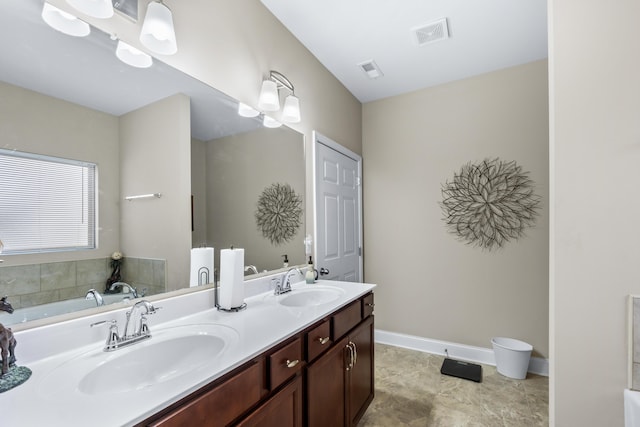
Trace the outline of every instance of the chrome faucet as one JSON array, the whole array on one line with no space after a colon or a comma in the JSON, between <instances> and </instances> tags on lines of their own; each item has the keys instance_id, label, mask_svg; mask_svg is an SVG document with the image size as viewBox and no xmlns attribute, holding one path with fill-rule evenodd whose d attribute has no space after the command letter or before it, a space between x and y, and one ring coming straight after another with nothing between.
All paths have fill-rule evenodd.
<instances>
[{"instance_id":1,"label":"chrome faucet","mask_svg":"<svg viewBox=\"0 0 640 427\"><path fill-rule=\"evenodd\" d=\"M151 303L145 300L140 300L134 304L131 310L126 313L127 318L122 339L125 340L135 338L141 335L146 334L150 338L150 332L148 328L147 321L145 315L155 314L157 310ZM140 320L139 325L137 330L131 334L128 334L129 328L131 323L131 319L136 311L143 308L144 308L145 312L140 314Z\"/></svg>"},{"instance_id":2,"label":"chrome faucet","mask_svg":"<svg viewBox=\"0 0 640 427\"><path fill-rule=\"evenodd\" d=\"M109 323L109 332L105 344L104 351L113 351L118 349L141 341L150 338L151 334L148 325L146 315L155 314L161 307L154 307L149 301L142 300L135 303L131 310L126 313L126 319L125 328L122 336L119 335L118 330L117 321L112 319ZM139 325L135 332L129 333L129 329L132 318L136 312L144 308L144 314L141 310ZM90 325L92 327L108 323L105 321L101 321Z\"/></svg>"},{"instance_id":3,"label":"chrome faucet","mask_svg":"<svg viewBox=\"0 0 640 427\"><path fill-rule=\"evenodd\" d=\"M120 285L123 289L123 294L125 286L128 290L128 293L131 293L134 299L139 297L138 296L137 289L128 284L129 283L118 281L120 282L115 282L110 286L109 290L111 291L115 290Z\"/></svg>"},{"instance_id":4,"label":"chrome faucet","mask_svg":"<svg viewBox=\"0 0 640 427\"><path fill-rule=\"evenodd\" d=\"M245 272L251 271L255 274L257 274L259 273L256 266L254 265L246 265L244 269Z\"/></svg>"},{"instance_id":5,"label":"chrome faucet","mask_svg":"<svg viewBox=\"0 0 640 427\"><path fill-rule=\"evenodd\" d=\"M104 305L104 300L102 296L98 291L94 289L90 289L87 293L85 297L86 300L90 300L93 299L95 300L98 307Z\"/></svg>"},{"instance_id":6,"label":"chrome faucet","mask_svg":"<svg viewBox=\"0 0 640 427\"><path fill-rule=\"evenodd\" d=\"M279 295L291 291L291 287L290 278L293 273L296 272L301 275L303 275L302 271L297 267L291 268L284 274L280 283L276 284L274 291L274 295Z\"/></svg>"}]
</instances>

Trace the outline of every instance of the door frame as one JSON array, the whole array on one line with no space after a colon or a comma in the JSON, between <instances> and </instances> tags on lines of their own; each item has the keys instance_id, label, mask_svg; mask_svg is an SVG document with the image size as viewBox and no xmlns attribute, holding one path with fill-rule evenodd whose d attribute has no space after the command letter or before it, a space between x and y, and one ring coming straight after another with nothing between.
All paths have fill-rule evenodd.
<instances>
[{"instance_id":1,"label":"door frame","mask_svg":"<svg viewBox=\"0 0 640 427\"><path fill-rule=\"evenodd\" d=\"M317 175L316 164L318 145L321 144L336 151L341 154L357 162L358 176L357 188L358 198L358 207L359 237L358 241L359 249L359 274L360 282L364 283L363 270L363 227L362 178L362 157L350 150L315 130L312 130L312 148L313 194L313 223L314 221L313 232L314 237L313 244L313 252L317 255L318 222L317 217Z\"/></svg>"}]
</instances>

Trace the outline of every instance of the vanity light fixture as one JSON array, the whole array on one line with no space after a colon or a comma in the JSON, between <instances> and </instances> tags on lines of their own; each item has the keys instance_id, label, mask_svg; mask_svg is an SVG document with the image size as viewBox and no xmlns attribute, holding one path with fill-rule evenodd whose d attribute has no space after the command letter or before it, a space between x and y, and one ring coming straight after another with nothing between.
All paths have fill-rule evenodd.
<instances>
[{"instance_id":1,"label":"vanity light fixture","mask_svg":"<svg viewBox=\"0 0 640 427\"><path fill-rule=\"evenodd\" d=\"M284 104L282 117L283 121L291 123L297 123L301 121L299 104L299 100L295 95L290 95L285 98L285 104Z\"/></svg>"},{"instance_id":2,"label":"vanity light fixture","mask_svg":"<svg viewBox=\"0 0 640 427\"><path fill-rule=\"evenodd\" d=\"M291 93L286 97L283 112L282 119L287 122L292 123L297 123L301 120L299 100L295 95L293 85L284 75L279 72L271 70L269 76L269 78L263 81L258 104L259 108L264 111L276 111L280 109L280 101L279 90L285 88Z\"/></svg>"},{"instance_id":3,"label":"vanity light fixture","mask_svg":"<svg viewBox=\"0 0 640 427\"><path fill-rule=\"evenodd\" d=\"M264 114L263 121L263 125L268 128L277 128L283 125L282 124L282 123L276 120L269 116L265 115Z\"/></svg>"},{"instance_id":4,"label":"vanity light fixture","mask_svg":"<svg viewBox=\"0 0 640 427\"><path fill-rule=\"evenodd\" d=\"M116 56L123 62L131 66L139 68L147 68L152 65L153 61L151 56L128 44L121 40L118 40L116 51Z\"/></svg>"},{"instance_id":5,"label":"vanity light fixture","mask_svg":"<svg viewBox=\"0 0 640 427\"><path fill-rule=\"evenodd\" d=\"M148 4L146 13L140 35L140 40L143 45L154 53L166 55L171 55L177 53L177 44L176 37L171 10L160 0L155 0Z\"/></svg>"},{"instance_id":6,"label":"vanity light fixture","mask_svg":"<svg viewBox=\"0 0 640 427\"><path fill-rule=\"evenodd\" d=\"M92 17L104 19L112 17L114 14L114 10L113 5L111 0L66 0L68 4L72 6L79 11L87 15Z\"/></svg>"},{"instance_id":7,"label":"vanity light fixture","mask_svg":"<svg viewBox=\"0 0 640 427\"><path fill-rule=\"evenodd\" d=\"M243 117L254 118L252 117L256 117L261 113L257 110L244 103L240 102L239 101L238 110L238 114Z\"/></svg>"},{"instance_id":8,"label":"vanity light fixture","mask_svg":"<svg viewBox=\"0 0 640 427\"><path fill-rule=\"evenodd\" d=\"M76 37L83 37L90 34L90 25L75 16L56 7L46 2L44 2L41 16L48 25L56 30L68 35Z\"/></svg>"}]
</instances>

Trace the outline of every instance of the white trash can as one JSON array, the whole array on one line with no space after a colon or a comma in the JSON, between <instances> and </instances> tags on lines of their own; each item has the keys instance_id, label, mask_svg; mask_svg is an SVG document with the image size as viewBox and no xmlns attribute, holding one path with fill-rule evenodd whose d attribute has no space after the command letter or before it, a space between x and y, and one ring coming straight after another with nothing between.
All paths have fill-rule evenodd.
<instances>
[{"instance_id":1,"label":"white trash can","mask_svg":"<svg viewBox=\"0 0 640 427\"><path fill-rule=\"evenodd\" d=\"M510 378L519 379L525 379L527 374L531 354L533 347L528 343L514 339L501 337L495 337L491 340L493 347L497 371L501 374Z\"/></svg>"}]
</instances>

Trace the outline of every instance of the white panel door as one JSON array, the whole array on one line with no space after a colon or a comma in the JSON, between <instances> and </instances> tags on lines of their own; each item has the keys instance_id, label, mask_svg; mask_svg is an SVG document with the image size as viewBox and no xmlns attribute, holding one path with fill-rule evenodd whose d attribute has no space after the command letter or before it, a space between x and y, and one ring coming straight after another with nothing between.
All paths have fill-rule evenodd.
<instances>
[{"instance_id":1,"label":"white panel door","mask_svg":"<svg viewBox=\"0 0 640 427\"><path fill-rule=\"evenodd\" d=\"M315 141L315 201L316 223L316 267L319 272L319 278L326 279L358 282L362 281L361 236L360 158L326 138L316 134ZM339 152L342 148L347 154Z\"/></svg>"}]
</instances>

